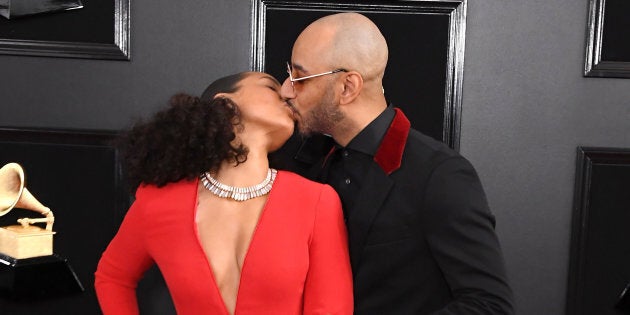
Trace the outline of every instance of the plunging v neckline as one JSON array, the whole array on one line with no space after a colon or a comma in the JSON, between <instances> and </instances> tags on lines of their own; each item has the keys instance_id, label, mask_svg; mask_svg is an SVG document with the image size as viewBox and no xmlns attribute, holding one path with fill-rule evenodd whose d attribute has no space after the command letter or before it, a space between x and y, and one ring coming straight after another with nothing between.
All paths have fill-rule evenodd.
<instances>
[{"instance_id":1,"label":"plunging v neckline","mask_svg":"<svg viewBox=\"0 0 630 315\"><path fill-rule=\"evenodd\" d=\"M280 172L277 173L274 185L268 195L259 215L244 256L242 265L239 271L239 276L237 293L235 298L234 313L232 314L237 314L240 293L242 286L244 272L248 262L248 258L262 222L271 199L274 194L275 183L277 183ZM226 314L230 314L216 279L216 276L213 269L209 255L205 251L200 238L197 222L197 214L199 206L198 202L199 194L199 189L196 189L195 196L196 204L194 208L193 219L192 225L193 223L196 238L199 248L206 261L206 265L210 272L212 286L215 290ZM197 187L199 187L199 179L197 179Z\"/></svg>"}]
</instances>

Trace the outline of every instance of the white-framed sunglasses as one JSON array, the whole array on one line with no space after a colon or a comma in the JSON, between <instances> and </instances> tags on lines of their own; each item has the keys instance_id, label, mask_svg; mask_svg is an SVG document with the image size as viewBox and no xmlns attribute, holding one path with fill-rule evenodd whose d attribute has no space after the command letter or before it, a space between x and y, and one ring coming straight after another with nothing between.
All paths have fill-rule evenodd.
<instances>
[{"instance_id":1,"label":"white-framed sunglasses","mask_svg":"<svg viewBox=\"0 0 630 315\"><path fill-rule=\"evenodd\" d=\"M296 78L295 79L292 75L292 68L290 62L287 62L287 71L292 88L294 89L294 82L302 81L305 80L317 77L336 73L341 72L347 72L348 70L340 68L333 70L317 74Z\"/></svg>"}]
</instances>

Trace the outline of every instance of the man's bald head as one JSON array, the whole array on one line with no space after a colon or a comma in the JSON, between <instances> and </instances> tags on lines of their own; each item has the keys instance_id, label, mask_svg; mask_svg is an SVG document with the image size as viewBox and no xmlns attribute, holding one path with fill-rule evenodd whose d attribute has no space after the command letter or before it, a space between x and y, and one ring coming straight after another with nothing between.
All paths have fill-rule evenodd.
<instances>
[{"instance_id":1,"label":"man's bald head","mask_svg":"<svg viewBox=\"0 0 630 315\"><path fill-rule=\"evenodd\" d=\"M311 52L321 63L330 68L342 68L359 72L366 82L376 80L380 84L387 64L388 50L386 41L377 26L369 18L357 13L340 13L323 17L310 24L300 35L294 44L294 56L297 50Z\"/></svg>"}]
</instances>

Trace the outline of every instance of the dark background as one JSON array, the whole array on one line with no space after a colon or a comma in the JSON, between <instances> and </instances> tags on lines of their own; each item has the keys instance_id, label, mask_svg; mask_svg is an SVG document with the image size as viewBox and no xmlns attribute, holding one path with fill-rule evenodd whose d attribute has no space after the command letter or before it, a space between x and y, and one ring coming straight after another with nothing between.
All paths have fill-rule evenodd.
<instances>
[{"instance_id":1,"label":"dark background","mask_svg":"<svg viewBox=\"0 0 630 315\"><path fill-rule=\"evenodd\" d=\"M83 8L46 14L40 14L9 19L0 16L0 40L16 39L27 40L60 41L69 42L104 43L114 43L113 33L114 27L114 0L82 0Z\"/></svg>"},{"instance_id":2,"label":"dark background","mask_svg":"<svg viewBox=\"0 0 630 315\"><path fill-rule=\"evenodd\" d=\"M625 287L630 284L630 230L627 225L630 220L630 195L628 189L630 182L630 150L598 148L579 148L576 175L576 191L572 235L569 296L567 307L570 315L620 315L628 313L628 295L625 300L625 307L615 308Z\"/></svg>"},{"instance_id":3,"label":"dark background","mask_svg":"<svg viewBox=\"0 0 630 315\"><path fill-rule=\"evenodd\" d=\"M37 200L51 209L55 218L53 229L56 233L53 237L53 253L67 259L86 292L47 299L46 297L9 299L0 297L0 308L3 314L63 314L71 310L84 314L98 314L99 310L93 286L95 267L110 238L114 235L129 203L129 197L120 173L116 152L108 143L114 137L110 134L89 135L73 133L20 132L0 129L0 166L16 161L23 167L25 174L25 186ZM0 218L0 226L16 225L18 217L41 218L40 213L21 209L14 209Z\"/></svg>"},{"instance_id":4,"label":"dark background","mask_svg":"<svg viewBox=\"0 0 630 315\"><path fill-rule=\"evenodd\" d=\"M387 100L403 110L410 120L413 127L439 140L443 140L444 118L444 108L448 44L449 16L445 15L412 13L363 13L375 22L387 40L390 51L386 75L383 83ZM281 82L287 77L286 62L290 60L293 43L301 31L309 24L318 18L332 13L328 11L295 11L272 9L267 11L265 46L265 71L273 75ZM424 38L418 42L415 37Z\"/></svg>"},{"instance_id":5,"label":"dark background","mask_svg":"<svg viewBox=\"0 0 630 315\"><path fill-rule=\"evenodd\" d=\"M605 7L604 22L601 57L603 61L609 61L630 62L630 1L624 0L605 0Z\"/></svg>"}]
</instances>

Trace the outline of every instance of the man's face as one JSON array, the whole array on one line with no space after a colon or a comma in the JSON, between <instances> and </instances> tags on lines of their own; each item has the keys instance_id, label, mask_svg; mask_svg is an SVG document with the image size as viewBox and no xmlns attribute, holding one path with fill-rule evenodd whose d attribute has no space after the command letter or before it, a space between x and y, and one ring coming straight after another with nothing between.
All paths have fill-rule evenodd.
<instances>
[{"instance_id":1,"label":"man's face","mask_svg":"<svg viewBox=\"0 0 630 315\"><path fill-rule=\"evenodd\" d=\"M326 69L318 66L314 59L311 65L307 63L313 59L309 58L312 53L302 54L297 42L293 52L293 62L290 67L290 72L294 82L291 82L290 77L284 81L281 90L281 95L291 103L300 115L297 120L299 130L301 134L308 135L315 133L331 134L336 124L340 122L343 118L343 113L338 109L339 101L335 94L335 85L339 76L335 73L331 73L303 80L295 80L303 77L329 72L334 69Z\"/></svg>"}]
</instances>

